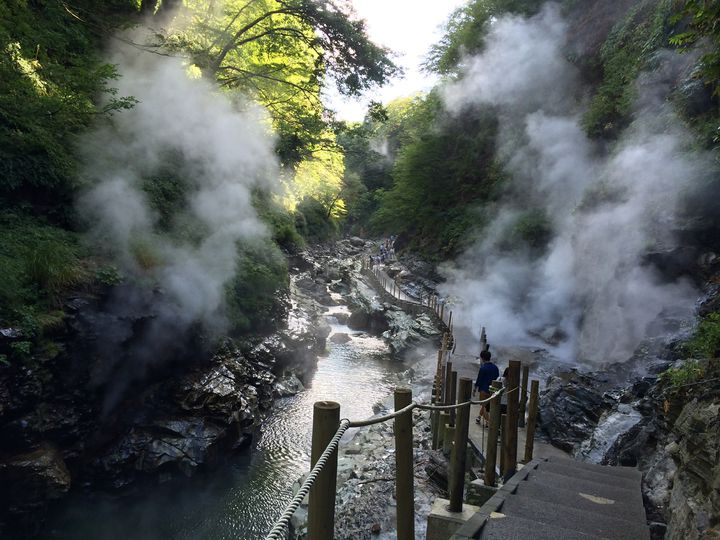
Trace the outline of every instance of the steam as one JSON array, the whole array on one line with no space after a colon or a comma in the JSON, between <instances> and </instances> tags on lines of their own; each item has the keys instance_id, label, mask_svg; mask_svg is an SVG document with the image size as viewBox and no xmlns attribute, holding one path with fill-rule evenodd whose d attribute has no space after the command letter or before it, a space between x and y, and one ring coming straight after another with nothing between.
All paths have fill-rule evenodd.
<instances>
[{"instance_id":1,"label":"steam","mask_svg":"<svg viewBox=\"0 0 720 540\"><path fill-rule=\"evenodd\" d=\"M575 69L562 55L567 28L556 6L548 5L534 18L506 17L493 22L484 53L467 60L462 79L445 87L444 100L450 113L466 112L468 107L493 107L500 117L499 154L512 178L509 196L499 205L484 237L454 263L441 269L448 280L443 291L449 297L462 298L458 320L476 332L485 325L496 344L551 345L560 358L593 363L627 359L659 318L687 315L697 294L686 281L667 282L643 258L649 249L669 249L675 246L672 231L679 198L690 183L704 173L704 157L688 152L689 139L666 104L668 76L664 71L644 75L634 121L617 145L608 152L587 138L580 124L583 102ZM553 236L546 251L539 255L530 251L501 249L503 237L522 213L532 209L546 215L552 224ZM674 70L676 61L669 53L659 60L666 69Z\"/></svg>"},{"instance_id":2,"label":"steam","mask_svg":"<svg viewBox=\"0 0 720 540\"><path fill-rule=\"evenodd\" d=\"M190 78L181 59L158 56L127 47L115 52L111 59L121 74L116 86L120 95L135 97L139 101L134 108L114 114L111 120L95 127L81 142L85 168L84 175L91 184L77 205L90 226L90 233L97 245L105 249L134 280L149 284L155 293L116 295L110 310L117 314L120 325L132 311L151 310L140 337L136 328L123 330L105 328L104 360L95 372L95 383L101 384L121 371L129 381L144 376L148 369L180 353L176 346L195 324L213 332L224 330L224 290L236 271L238 242L262 238L267 234L252 205L251 192L257 187L271 187L277 171L273 140L265 113L257 106L222 95L208 81ZM182 179L184 198L177 203L181 210L163 224L149 201L150 196L143 188L143 179L169 174ZM114 394L123 392L120 383Z\"/></svg>"}]
</instances>

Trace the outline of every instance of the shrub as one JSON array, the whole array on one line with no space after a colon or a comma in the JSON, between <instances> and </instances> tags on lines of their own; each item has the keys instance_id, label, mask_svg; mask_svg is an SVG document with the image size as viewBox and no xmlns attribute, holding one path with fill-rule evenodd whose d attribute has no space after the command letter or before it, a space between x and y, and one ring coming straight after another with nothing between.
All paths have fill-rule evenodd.
<instances>
[{"instance_id":1,"label":"shrub","mask_svg":"<svg viewBox=\"0 0 720 540\"><path fill-rule=\"evenodd\" d=\"M705 375L705 368L698 360L691 360L678 367L670 368L660 375L660 381L674 389L700 381Z\"/></svg>"},{"instance_id":2,"label":"shrub","mask_svg":"<svg viewBox=\"0 0 720 540\"><path fill-rule=\"evenodd\" d=\"M720 357L720 312L711 313L701 321L693 337L684 345L684 351L690 355L703 358L715 358Z\"/></svg>"},{"instance_id":3,"label":"shrub","mask_svg":"<svg viewBox=\"0 0 720 540\"><path fill-rule=\"evenodd\" d=\"M278 248L274 244L257 242L241 246L238 250L238 269L236 275L227 287L228 315L233 332L240 333L274 328L287 310L287 292L289 284L287 262Z\"/></svg>"}]
</instances>

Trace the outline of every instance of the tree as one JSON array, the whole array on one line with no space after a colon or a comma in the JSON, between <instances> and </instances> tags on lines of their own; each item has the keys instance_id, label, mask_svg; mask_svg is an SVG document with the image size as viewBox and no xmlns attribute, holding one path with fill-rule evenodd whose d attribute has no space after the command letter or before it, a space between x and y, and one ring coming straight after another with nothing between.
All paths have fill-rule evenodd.
<instances>
[{"instance_id":1,"label":"tree","mask_svg":"<svg viewBox=\"0 0 720 540\"><path fill-rule=\"evenodd\" d=\"M214 78L225 88L236 89L265 106L271 113L275 128L280 137L278 148L283 163L296 163L309 155L310 149L334 146L334 138L327 138L327 115L320 96L322 85L333 80L342 94L355 94L385 82L398 70L389 58L387 50L372 43L367 36L364 21L355 19L347 3L330 0L229 0L219 9L213 0L187 0L184 10L178 12L179 24L163 29L156 29L161 40L155 45L188 53L206 76ZM162 3L150 2L146 10L161 18Z\"/></svg>"},{"instance_id":2,"label":"tree","mask_svg":"<svg viewBox=\"0 0 720 540\"><path fill-rule=\"evenodd\" d=\"M720 96L720 0L685 0L677 2L678 10L672 21L676 23L684 21L687 25L685 30L676 34L669 39L671 43L685 50L692 48L699 44L706 51L701 60L701 75L707 83L712 86L714 95Z\"/></svg>"}]
</instances>

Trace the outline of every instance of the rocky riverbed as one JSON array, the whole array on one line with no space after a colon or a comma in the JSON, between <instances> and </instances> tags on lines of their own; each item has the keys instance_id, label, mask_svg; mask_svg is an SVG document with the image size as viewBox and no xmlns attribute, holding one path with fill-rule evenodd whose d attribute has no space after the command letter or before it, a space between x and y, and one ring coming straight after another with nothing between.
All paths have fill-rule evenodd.
<instances>
[{"instance_id":1,"label":"rocky riverbed","mask_svg":"<svg viewBox=\"0 0 720 540\"><path fill-rule=\"evenodd\" d=\"M350 333L333 333L333 344L349 343L357 335L376 335L388 343L395 354L403 354L414 345L439 334L427 318L412 318L392 305L378 301L360 272L360 256L371 246L361 239L349 239L332 246L311 250L290 260L292 271L287 315L279 330L265 336L243 341L225 340L217 346L204 343L199 332L167 344L170 360L143 364L126 351L135 331L147 332L162 305L161 291L116 290L99 296L80 296L66 300L64 325L54 336L61 349L52 356L34 358L25 365L0 366L0 481L5 488L1 496L0 534L21 537L33 536L42 526L44 513L72 493L101 491L119 495L136 493L144 485L170 481L213 469L231 456L248 452L263 421L277 398L297 393L312 376L319 358L325 353L331 322L350 324ZM111 296L138 298L135 310L107 311ZM23 338L12 329L4 329L0 338L8 342Z\"/></svg>"},{"instance_id":2,"label":"rocky riverbed","mask_svg":"<svg viewBox=\"0 0 720 540\"><path fill-rule=\"evenodd\" d=\"M712 538L720 536L720 438L720 391L717 384L720 374L717 359L700 362L697 367L704 375L688 387L679 385L663 375L669 368L681 367L689 362L681 346L690 329L675 321L665 321L668 331L667 335L645 341L628 361L606 366L599 370L582 372L575 370L560 372L550 377L540 405L540 426L552 444L574 454L577 458L604 464L638 467L643 474L642 487L652 539L688 539ZM706 298L700 306L701 312L718 302L720 290L710 278Z\"/></svg>"}]
</instances>

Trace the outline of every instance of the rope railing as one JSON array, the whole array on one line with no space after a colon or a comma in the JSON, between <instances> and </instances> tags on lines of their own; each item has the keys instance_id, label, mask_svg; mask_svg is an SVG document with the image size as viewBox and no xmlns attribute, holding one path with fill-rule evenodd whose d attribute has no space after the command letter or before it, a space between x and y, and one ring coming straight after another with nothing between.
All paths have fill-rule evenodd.
<instances>
[{"instance_id":1,"label":"rope railing","mask_svg":"<svg viewBox=\"0 0 720 540\"><path fill-rule=\"evenodd\" d=\"M501 388L484 400L470 400L455 404L447 405L438 405L418 403L414 401L409 405L401 409L385 415L364 420L351 420L344 417L340 422L340 426L296 494L290 502L267 536L265 540L283 540L288 525L293 515L309 492L318 475L323 469L332 453L338 448L340 439L349 428L365 427L382 423L399 417L410 412L415 409L434 411L457 409L471 405L481 405L489 403L500 396L506 389Z\"/></svg>"},{"instance_id":2,"label":"rope railing","mask_svg":"<svg viewBox=\"0 0 720 540\"><path fill-rule=\"evenodd\" d=\"M333 452L337 449L340 440L350 426L351 422L345 418L340 421L340 426L324 451L314 466L296 494L288 505L283 513L266 537L266 540L281 540L285 538L285 533L288 525L293 515L309 492L317 477L323 469Z\"/></svg>"},{"instance_id":3,"label":"rope railing","mask_svg":"<svg viewBox=\"0 0 720 540\"><path fill-rule=\"evenodd\" d=\"M395 388L395 411L364 420L339 419L340 404L333 402L316 402L313 416L312 469L268 534L265 540L284 540L292 517L309 494L308 540L322 540L333 537L338 448L341 439L348 429L366 427L394 420L396 472L396 503L398 540L414 540L413 450L412 445L413 410L430 411L433 450L439 449L451 456L448 486L449 500L448 511L462 512L466 455L468 446L470 405L482 405L489 429L485 465L485 484L494 486L498 436L502 446L500 469L506 480L515 473L517 462L517 427L524 425L527 394L528 368L523 369L522 386L520 379L521 362L510 360L507 388L493 384L493 393L485 399L472 400L472 380L465 377L459 379L452 367L456 343L452 331L452 311L447 312L447 324L445 320L445 302L436 295L417 302L401 290L397 284L369 261L363 260L363 270L369 271L385 292L405 302L418 304L434 312L446 328L438 355L431 403L414 402L409 388ZM531 460L538 403L538 381L532 380L525 454L525 462ZM501 413L500 396L508 395L507 415ZM484 326L480 338L481 350L489 350ZM485 446L485 433L483 428L481 446ZM470 357L475 355L457 355L457 359Z\"/></svg>"}]
</instances>

